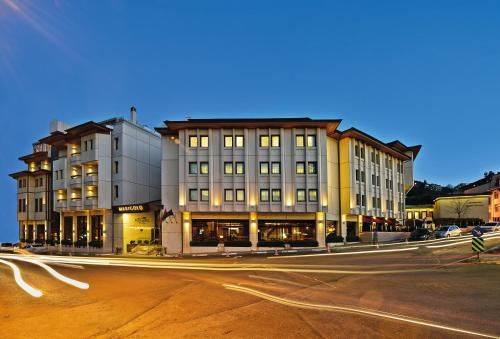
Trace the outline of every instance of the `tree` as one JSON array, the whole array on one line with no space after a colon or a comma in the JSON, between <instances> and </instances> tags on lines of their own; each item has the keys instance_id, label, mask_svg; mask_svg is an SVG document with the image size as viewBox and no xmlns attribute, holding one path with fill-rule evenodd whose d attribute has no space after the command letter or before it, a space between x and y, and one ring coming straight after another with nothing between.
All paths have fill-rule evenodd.
<instances>
[{"instance_id":1,"label":"tree","mask_svg":"<svg viewBox=\"0 0 500 339\"><path fill-rule=\"evenodd\" d=\"M457 217L461 226L462 221L461 221L463 217L465 217L470 207L468 198L465 200L460 198L453 201L450 207L452 213L456 214Z\"/></svg>"}]
</instances>

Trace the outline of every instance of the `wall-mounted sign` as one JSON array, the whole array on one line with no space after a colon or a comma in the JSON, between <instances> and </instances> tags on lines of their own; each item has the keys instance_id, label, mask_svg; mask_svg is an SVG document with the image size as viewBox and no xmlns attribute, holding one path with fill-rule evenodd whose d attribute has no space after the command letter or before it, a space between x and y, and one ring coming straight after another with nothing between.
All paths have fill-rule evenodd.
<instances>
[{"instance_id":1,"label":"wall-mounted sign","mask_svg":"<svg viewBox=\"0 0 500 339\"><path fill-rule=\"evenodd\" d=\"M149 206L146 204L136 204L132 205L113 206L113 212L116 213L141 213L149 211Z\"/></svg>"}]
</instances>

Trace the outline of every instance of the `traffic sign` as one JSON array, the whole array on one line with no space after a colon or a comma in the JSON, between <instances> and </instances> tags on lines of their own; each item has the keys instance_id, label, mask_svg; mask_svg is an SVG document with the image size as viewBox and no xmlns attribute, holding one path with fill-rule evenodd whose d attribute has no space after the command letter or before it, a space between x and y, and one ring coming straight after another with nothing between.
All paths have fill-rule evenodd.
<instances>
[{"instance_id":1,"label":"traffic sign","mask_svg":"<svg viewBox=\"0 0 500 339\"><path fill-rule=\"evenodd\" d=\"M472 249L473 251L478 253L480 252L484 252L484 239L479 237L475 237L473 238L472 239Z\"/></svg>"},{"instance_id":2,"label":"traffic sign","mask_svg":"<svg viewBox=\"0 0 500 339\"><path fill-rule=\"evenodd\" d=\"M474 237L480 237L482 236L484 232L482 228L480 226L476 226L471 232Z\"/></svg>"}]
</instances>

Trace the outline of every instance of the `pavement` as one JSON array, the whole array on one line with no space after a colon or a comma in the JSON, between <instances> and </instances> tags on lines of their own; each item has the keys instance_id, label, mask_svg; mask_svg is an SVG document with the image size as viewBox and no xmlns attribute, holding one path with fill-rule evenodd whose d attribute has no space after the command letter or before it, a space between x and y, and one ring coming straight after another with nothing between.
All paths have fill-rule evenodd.
<instances>
[{"instance_id":1,"label":"pavement","mask_svg":"<svg viewBox=\"0 0 500 339\"><path fill-rule=\"evenodd\" d=\"M480 264L466 259L472 256L470 239L463 238L375 247L371 246L353 248L331 253L316 253L307 255L222 257L162 259L148 258L95 258L81 257L0 255L0 337L13 338L89 338L151 338L200 338L396 338L445 338L500 337L500 286L500 266L482 263L497 253L483 254ZM500 245L500 236L486 239L486 248L494 248ZM15 281L13 267L2 262L7 262L18 268L21 280ZM34 296L26 291L27 286L39 291L42 296Z\"/></svg>"}]
</instances>

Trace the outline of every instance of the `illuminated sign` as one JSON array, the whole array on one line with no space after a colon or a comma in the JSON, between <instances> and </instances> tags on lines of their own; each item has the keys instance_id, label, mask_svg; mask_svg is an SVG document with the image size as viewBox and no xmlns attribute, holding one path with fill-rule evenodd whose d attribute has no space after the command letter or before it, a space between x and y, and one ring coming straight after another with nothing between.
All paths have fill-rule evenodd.
<instances>
[{"instance_id":1,"label":"illuminated sign","mask_svg":"<svg viewBox=\"0 0 500 339\"><path fill-rule=\"evenodd\" d=\"M130 205L114 206L113 208L113 212L116 213L139 213L146 212L149 210L148 205L141 204L137 204L135 205Z\"/></svg>"}]
</instances>

